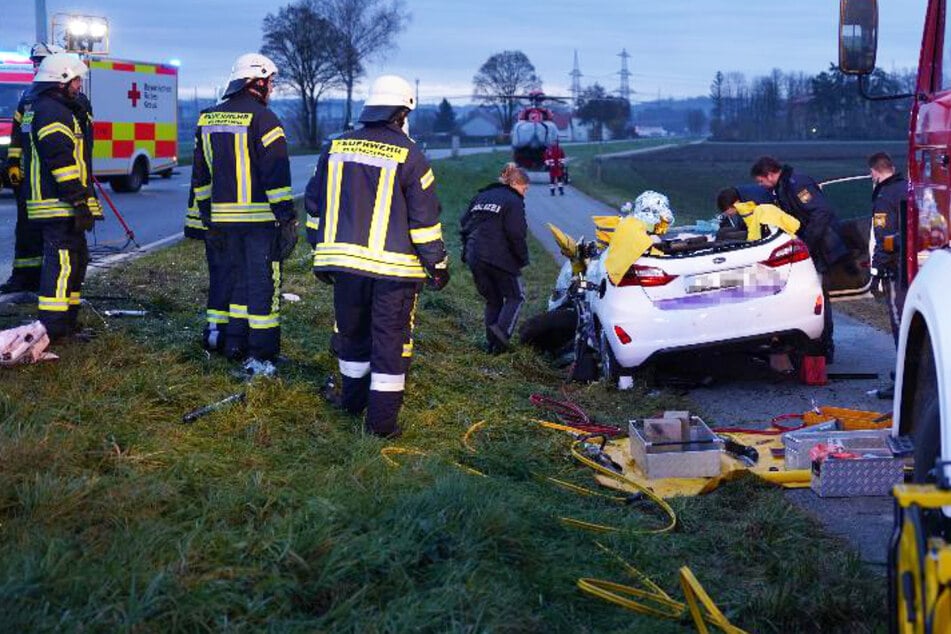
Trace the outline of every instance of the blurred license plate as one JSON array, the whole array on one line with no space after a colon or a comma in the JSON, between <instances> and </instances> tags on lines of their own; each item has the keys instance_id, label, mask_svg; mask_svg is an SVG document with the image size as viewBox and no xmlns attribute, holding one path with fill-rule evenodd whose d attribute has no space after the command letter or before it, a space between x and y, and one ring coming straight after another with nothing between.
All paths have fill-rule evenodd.
<instances>
[{"instance_id":1,"label":"blurred license plate","mask_svg":"<svg viewBox=\"0 0 951 634\"><path fill-rule=\"evenodd\" d=\"M693 293L721 289L745 286L751 272L746 268L737 269L694 275L685 277L686 293Z\"/></svg>"}]
</instances>

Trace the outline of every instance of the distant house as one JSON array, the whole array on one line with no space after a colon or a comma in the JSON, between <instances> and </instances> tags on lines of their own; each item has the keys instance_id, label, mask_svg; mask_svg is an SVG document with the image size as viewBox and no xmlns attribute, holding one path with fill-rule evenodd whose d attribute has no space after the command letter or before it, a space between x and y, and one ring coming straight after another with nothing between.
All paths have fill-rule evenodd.
<instances>
[{"instance_id":1,"label":"distant house","mask_svg":"<svg viewBox=\"0 0 951 634\"><path fill-rule=\"evenodd\" d=\"M635 125L635 131L639 137L664 137L669 136L672 134L662 126L657 126Z\"/></svg>"},{"instance_id":2,"label":"distant house","mask_svg":"<svg viewBox=\"0 0 951 634\"><path fill-rule=\"evenodd\" d=\"M482 109L476 109L471 111L464 121L459 126L460 135L468 137L491 138L497 137L502 132L496 116L493 112Z\"/></svg>"}]
</instances>

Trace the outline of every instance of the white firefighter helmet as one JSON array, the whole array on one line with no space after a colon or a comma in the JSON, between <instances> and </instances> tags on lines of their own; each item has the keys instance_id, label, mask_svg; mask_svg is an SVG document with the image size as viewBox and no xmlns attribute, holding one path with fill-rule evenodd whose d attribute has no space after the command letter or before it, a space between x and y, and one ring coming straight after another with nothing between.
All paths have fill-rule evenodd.
<instances>
[{"instance_id":1,"label":"white firefighter helmet","mask_svg":"<svg viewBox=\"0 0 951 634\"><path fill-rule=\"evenodd\" d=\"M647 190L640 194L635 200L630 214L644 222L649 231L658 235L663 235L674 221L674 215L667 196L652 190Z\"/></svg>"},{"instance_id":2,"label":"white firefighter helmet","mask_svg":"<svg viewBox=\"0 0 951 634\"><path fill-rule=\"evenodd\" d=\"M412 88L406 80L396 75L383 75L374 80L370 88L369 95L365 103L359 119L363 123L389 121L395 113L401 109L413 110L416 106L416 99Z\"/></svg>"},{"instance_id":3,"label":"white firefighter helmet","mask_svg":"<svg viewBox=\"0 0 951 634\"><path fill-rule=\"evenodd\" d=\"M33 79L33 83L67 83L78 77L84 77L88 72L88 68L78 55L67 53L48 55L40 64Z\"/></svg>"},{"instance_id":4,"label":"white firefighter helmet","mask_svg":"<svg viewBox=\"0 0 951 634\"><path fill-rule=\"evenodd\" d=\"M256 79L266 79L278 74L278 69L274 62L266 56L258 53L247 53L238 57L233 65L229 79L229 83L222 97L226 98L235 94L245 87L249 81Z\"/></svg>"},{"instance_id":5,"label":"white firefighter helmet","mask_svg":"<svg viewBox=\"0 0 951 634\"><path fill-rule=\"evenodd\" d=\"M55 44L41 42L36 44L31 48L30 57L31 61L35 64L39 64L42 60L51 55L63 53L66 52L64 48Z\"/></svg>"}]
</instances>

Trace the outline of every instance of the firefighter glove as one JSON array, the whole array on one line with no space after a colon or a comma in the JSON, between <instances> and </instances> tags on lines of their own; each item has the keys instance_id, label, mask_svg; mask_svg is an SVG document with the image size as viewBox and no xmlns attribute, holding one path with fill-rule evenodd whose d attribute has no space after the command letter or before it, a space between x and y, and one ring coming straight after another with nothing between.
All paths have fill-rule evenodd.
<instances>
[{"instance_id":1,"label":"firefighter glove","mask_svg":"<svg viewBox=\"0 0 951 634\"><path fill-rule=\"evenodd\" d=\"M23 180L22 170L19 164L13 163L7 167L7 174L8 180L12 186L15 188L19 187Z\"/></svg>"},{"instance_id":2,"label":"firefighter glove","mask_svg":"<svg viewBox=\"0 0 951 634\"><path fill-rule=\"evenodd\" d=\"M321 282L328 285L334 285L334 280L332 272L322 271L315 271L314 273L316 278Z\"/></svg>"},{"instance_id":3,"label":"firefighter glove","mask_svg":"<svg viewBox=\"0 0 951 634\"><path fill-rule=\"evenodd\" d=\"M286 260L292 253L298 241L298 222L296 218L290 218L279 222L278 251L278 256L281 261Z\"/></svg>"},{"instance_id":4,"label":"firefighter glove","mask_svg":"<svg viewBox=\"0 0 951 634\"><path fill-rule=\"evenodd\" d=\"M74 207L74 219L73 223L76 230L82 232L87 232L93 229L95 220L93 215L88 205L84 202Z\"/></svg>"},{"instance_id":5,"label":"firefighter glove","mask_svg":"<svg viewBox=\"0 0 951 634\"><path fill-rule=\"evenodd\" d=\"M429 286L437 291L440 291L448 285L450 278L448 263L448 256L440 262L436 264L430 272L430 276L428 282Z\"/></svg>"}]
</instances>

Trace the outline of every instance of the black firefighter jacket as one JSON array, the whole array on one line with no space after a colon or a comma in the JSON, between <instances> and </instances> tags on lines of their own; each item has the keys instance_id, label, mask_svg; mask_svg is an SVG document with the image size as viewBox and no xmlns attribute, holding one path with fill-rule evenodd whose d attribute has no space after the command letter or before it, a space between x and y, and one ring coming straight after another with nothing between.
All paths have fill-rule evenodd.
<instances>
[{"instance_id":1,"label":"black firefighter jacket","mask_svg":"<svg viewBox=\"0 0 951 634\"><path fill-rule=\"evenodd\" d=\"M95 218L102 218L102 210L95 193L92 177L92 122L87 100L83 97L76 99L67 98L56 85L43 89L42 84L34 84L40 91L31 94L22 104L19 142L22 149L22 162L24 174L24 191L28 217L32 221L48 221L74 217L74 208L85 203Z\"/></svg>"},{"instance_id":2,"label":"black firefighter jacket","mask_svg":"<svg viewBox=\"0 0 951 634\"><path fill-rule=\"evenodd\" d=\"M435 190L435 177L428 161L413 141L395 124L368 124L364 128L346 133L333 141L320 159L306 190L305 207L308 213L307 230L308 241L314 249L314 271L341 271L378 278L421 282L446 256L439 217L441 209Z\"/></svg>"},{"instance_id":3,"label":"black firefighter jacket","mask_svg":"<svg viewBox=\"0 0 951 634\"><path fill-rule=\"evenodd\" d=\"M907 182L901 173L897 172L888 178L876 184L873 190L873 213L872 222L875 239L875 247L872 257L872 266L882 272L898 273L898 254L894 252L887 252L884 248L886 236L895 236L894 243L899 246L898 236L900 229L900 214L901 204L907 195Z\"/></svg>"},{"instance_id":4,"label":"black firefighter jacket","mask_svg":"<svg viewBox=\"0 0 951 634\"><path fill-rule=\"evenodd\" d=\"M284 221L294 217L290 170L285 133L277 116L257 98L244 91L204 111L199 118L196 134L192 178L195 200L203 218L219 225Z\"/></svg>"},{"instance_id":5,"label":"black firefighter jacket","mask_svg":"<svg viewBox=\"0 0 951 634\"><path fill-rule=\"evenodd\" d=\"M526 238L527 228L523 196L511 187L500 183L488 186L477 193L462 218L460 235L463 246L463 259L468 264L478 261L492 265L511 274L518 275L521 269L530 263Z\"/></svg>"},{"instance_id":6,"label":"black firefighter jacket","mask_svg":"<svg viewBox=\"0 0 951 634\"><path fill-rule=\"evenodd\" d=\"M794 173L790 166L784 165L774 192L779 206L800 221L801 225L798 234L806 244L818 273L825 273L832 265L849 255L849 251L842 237L838 219L831 205L822 193L818 185L811 177Z\"/></svg>"}]
</instances>

